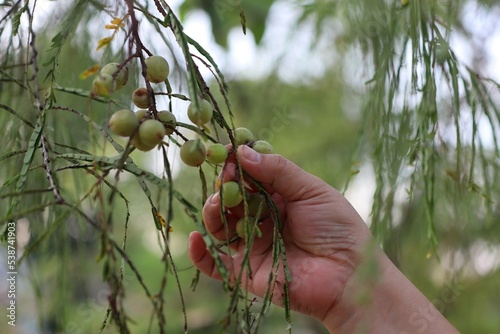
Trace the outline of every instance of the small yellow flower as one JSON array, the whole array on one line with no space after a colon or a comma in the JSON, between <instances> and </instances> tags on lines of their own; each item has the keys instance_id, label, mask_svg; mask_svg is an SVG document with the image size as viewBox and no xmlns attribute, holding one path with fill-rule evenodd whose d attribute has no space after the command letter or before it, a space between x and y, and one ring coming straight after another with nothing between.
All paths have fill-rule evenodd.
<instances>
[{"instance_id":1,"label":"small yellow flower","mask_svg":"<svg viewBox=\"0 0 500 334\"><path fill-rule=\"evenodd\" d=\"M107 37L98 41L98 48L97 46L96 51L101 49L102 48L108 45L109 45L113 38L114 37Z\"/></svg>"},{"instance_id":2,"label":"small yellow flower","mask_svg":"<svg viewBox=\"0 0 500 334\"><path fill-rule=\"evenodd\" d=\"M111 24L122 27L126 26L125 25L123 22L123 19L116 17L111 21Z\"/></svg>"},{"instance_id":3,"label":"small yellow flower","mask_svg":"<svg viewBox=\"0 0 500 334\"><path fill-rule=\"evenodd\" d=\"M79 77L82 81L83 80L91 76L97 72L99 70L100 66L97 64L96 64L80 73Z\"/></svg>"},{"instance_id":4,"label":"small yellow flower","mask_svg":"<svg viewBox=\"0 0 500 334\"><path fill-rule=\"evenodd\" d=\"M401 4L404 6L408 5L409 1L410 0L401 0Z\"/></svg>"},{"instance_id":5,"label":"small yellow flower","mask_svg":"<svg viewBox=\"0 0 500 334\"><path fill-rule=\"evenodd\" d=\"M161 225L164 227L166 226L166 221L163 217L158 211L157 213L157 217ZM173 232L173 229L170 225L168 231L169 232Z\"/></svg>"}]
</instances>

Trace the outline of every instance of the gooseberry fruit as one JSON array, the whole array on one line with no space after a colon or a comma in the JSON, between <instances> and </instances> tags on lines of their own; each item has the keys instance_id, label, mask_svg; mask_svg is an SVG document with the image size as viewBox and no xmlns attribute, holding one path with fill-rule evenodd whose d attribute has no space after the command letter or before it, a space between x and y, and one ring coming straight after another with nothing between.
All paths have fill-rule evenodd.
<instances>
[{"instance_id":1,"label":"gooseberry fruit","mask_svg":"<svg viewBox=\"0 0 500 334\"><path fill-rule=\"evenodd\" d=\"M268 142L263 140L258 140L253 143L252 148L256 151L263 154L270 154L274 153L274 149L272 145Z\"/></svg>"},{"instance_id":2,"label":"gooseberry fruit","mask_svg":"<svg viewBox=\"0 0 500 334\"><path fill-rule=\"evenodd\" d=\"M260 216L268 210L268 207L263 195L261 193L255 192L257 193L252 193L248 194L247 198L247 202L249 215L253 216L257 216L258 213L259 215L259 207L263 206L262 207L260 212Z\"/></svg>"},{"instance_id":3,"label":"gooseberry fruit","mask_svg":"<svg viewBox=\"0 0 500 334\"><path fill-rule=\"evenodd\" d=\"M238 183L234 181L229 181L225 183L224 183L221 188L222 192L223 203L225 207L231 208L236 206L240 204L241 203L243 199L243 195L240 188Z\"/></svg>"},{"instance_id":4,"label":"gooseberry fruit","mask_svg":"<svg viewBox=\"0 0 500 334\"><path fill-rule=\"evenodd\" d=\"M146 88L138 88L133 92L132 97L133 102L137 107L142 108L148 108L149 106L149 99L148 92Z\"/></svg>"},{"instance_id":5,"label":"gooseberry fruit","mask_svg":"<svg viewBox=\"0 0 500 334\"><path fill-rule=\"evenodd\" d=\"M114 81L112 76L104 73L105 74L99 74L94 80L92 84L92 93L98 96L109 97L111 94L115 89Z\"/></svg>"},{"instance_id":6,"label":"gooseberry fruit","mask_svg":"<svg viewBox=\"0 0 500 334\"><path fill-rule=\"evenodd\" d=\"M181 146L180 151L180 156L182 161L187 165L192 167L196 167L201 165L205 161L206 153L206 149L202 142L198 139L193 140L188 140Z\"/></svg>"},{"instance_id":7,"label":"gooseberry fruit","mask_svg":"<svg viewBox=\"0 0 500 334\"><path fill-rule=\"evenodd\" d=\"M131 140L131 144L139 150L144 151L149 151L153 149L156 145L147 145L141 141L139 134L136 134Z\"/></svg>"},{"instance_id":8,"label":"gooseberry fruit","mask_svg":"<svg viewBox=\"0 0 500 334\"><path fill-rule=\"evenodd\" d=\"M169 72L169 65L166 59L160 56L152 56L144 60L146 64L147 70L147 78L149 82L158 83L163 82L167 79Z\"/></svg>"},{"instance_id":9,"label":"gooseberry fruit","mask_svg":"<svg viewBox=\"0 0 500 334\"><path fill-rule=\"evenodd\" d=\"M235 143L237 146L241 145L245 145L254 141L254 136L252 132L248 129L243 127L239 127L234 130L234 135Z\"/></svg>"},{"instance_id":10,"label":"gooseberry fruit","mask_svg":"<svg viewBox=\"0 0 500 334\"><path fill-rule=\"evenodd\" d=\"M135 111L136 118L137 118L139 122L141 122L147 119L149 119L152 117L147 117L148 110L142 109L141 109L136 112Z\"/></svg>"},{"instance_id":11,"label":"gooseberry fruit","mask_svg":"<svg viewBox=\"0 0 500 334\"><path fill-rule=\"evenodd\" d=\"M118 71L115 78L115 89L117 90L121 88L127 83L128 79L128 69L129 68L125 67L120 68L120 64L118 63L110 63L101 68L100 74L108 74L112 76Z\"/></svg>"},{"instance_id":12,"label":"gooseberry fruit","mask_svg":"<svg viewBox=\"0 0 500 334\"><path fill-rule=\"evenodd\" d=\"M139 122L134 112L126 109L122 109L115 112L110 118L109 122L109 126L112 132L120 136L131 136L136 130L139 125Z\"/></svg>"},{"instance_id":13,"label":"gooseberry fruit","mask_svg":"<svg viewBox=\"0 0 500 334\"><path fill-rule=\"evenodd\" d=\"M140 141L146 145L151 146L155 146L161 143L163 139L166 134L165 129L162 123L157 120L151 119L147 119L140 125L138 133Z\"/></svg>"},{"instance_id":14,"label":"gooseberry fruit","mask_svg":"<svg viewBox=\"0 0 500 334\"><path fill-rule=\"evenodd\" d=\"M194 102L191 102L187 109L188 117L194 125L202 126L210 121L212 117L213 113L213 109L211 103L206 100L198 100L198 106L196 106Z\"/></svg>"},{"instance_id":15,"label":"gooseberry fruit","mask_svg":"<svg viewBox=\"0 0 500 334\"><path fill-rule=\"evenodd\" d=\"M207 160L215 164L219 164L224 163L228 156L228 152L225 146L219 143L217 143L209 146L207 150Z\"/></svg>"},{"instance_id":16,"label":"gooseberry fruit","mask_svg":"<svg viewBox=\"0 0 500 334\"><path fill-rule=\"evenodd\" d=\"M253 217L241 217L237 222L235 227L237 235L241 238L245 238L246 234L247 227L249 224L251 228L252 227L254 223L255 218Z\"/></svg>"},{"instance_id":17,"label":"gooseberry fruit","mask_svg":"<svg viewBox=\"0 0 500 334\"><path fill-rule=\"evenodd\" d=\"M176 118L174 114L169 111L165 110L161 111L159 111L157 115L160 122L164 125L165 129L166 135L170 135L174 132L176 125Z\"/></svg>"}]
</instances>

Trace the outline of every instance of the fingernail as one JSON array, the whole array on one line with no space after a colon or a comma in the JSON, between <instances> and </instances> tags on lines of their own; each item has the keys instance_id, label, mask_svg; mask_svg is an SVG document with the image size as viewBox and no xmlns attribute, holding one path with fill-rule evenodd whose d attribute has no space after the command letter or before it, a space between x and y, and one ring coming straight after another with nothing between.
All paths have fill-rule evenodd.
<instances>
[{"instance_id":1,"label":"fingernail","mask_svg":"<svg viewBox=\"0 0 500 334\"><path fill-rule=\"evenodd\" d=\"M219 204L219 193L217 192L210 196L209 201L210 204L212 205Z\"/></svg>"},{"instance_id":2,"label":"fingernail","mask_svg":"<svg viewBox=\"0 0 500 334\"><path fill-rule=\"evenodd\" d=\"M242 154L245 159L248 160L252 162L260 162L262 158L260 154L254 150L247 146L242 145Z\"/></svg>"}]
</instances>

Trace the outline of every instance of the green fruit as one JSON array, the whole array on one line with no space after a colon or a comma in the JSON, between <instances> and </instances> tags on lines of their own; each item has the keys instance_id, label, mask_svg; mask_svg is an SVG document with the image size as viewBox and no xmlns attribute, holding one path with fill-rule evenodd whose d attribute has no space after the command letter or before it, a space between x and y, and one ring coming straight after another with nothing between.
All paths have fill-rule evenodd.
<instances>
[{"instance_id":1,"label":"green fruit","mask_svg":"<svg viewBox=\"0 0 500 334\"><path fill-rule=\"evenodd\" d=\"M159 83L164 82L167 78L169 74L169 65L166 59L160 56L151 56L145 60L146 65L147 69L147 77L148 81L155 83Z\"/></svg>"},{"instance_id":2,"label":"green fruit","mask_svg":"<svg viewBox=\"0 0 500 334\"><path fill-rule=\"evenodd\" d=\"M109 122L109 126L112 132L120 136L131 136L136 130L139 125L139 122L133 111L125 109L121 109L123 110L116 111L110 118Z\"/></svg>"},{"instance_id":3,"label":"green fruit","mask_svg":"<svg viewBox=\"0 0 500 334\"><path fill-rule=\"evenodd\" d=\"M202 126L210 121L212 117L213 113L213 109L211 103L206 100L198 100L198 108L193 101L191 102L187 109L188 117L194 125Z\"/></svg>"},{"instance_id":4,"label":"green fruit","mask_svg":"<svg viewBox=\"0 0 500 334\"><path fill-rule=\"evenodd\" d=\"M241 203L243 199L243 195L240 188L238 183L234 181L230 181L225 183L224 183L221 188L222 192L223 203L225 207L231 208L236 206L240 204Z\"/></svg>"},{"instance_id":5,"label":"green fruit","mask_svg":"<svg viewBox=\"0 0 500 334\"><path fill-rule=\"evenodd\" d=\"M92 84L92 92L93 94L98 96L109 97L115 89L115 86L114 81L112 76L108 74L99 74L94 80Z\"/></svg>"},{"instance_id":6,"label":"green fruit","mask_svg":"<svg viewBox=\"0 0 500 334\"><path fill-rule=\"evenodd\" d=\"M181 146L180 151L180 156L182 161L187 165L192 167L196 167L201 165L205 161L206 153L206 149L202 142L198 139L193 140L188 140Z\"/></svg>"},{"instance_id":7,"label":"green fruit","mask_svg":"<svg viewBox=\"0 0 500 334\"><path fill-rule=\"evenodd\" d=\"M144 109L149 107L149 99L148 92L146 88L138 88L133 92L132 99L134 104L138 107Z\"/></svg>"},{"instance_id":8,"label":"green fruit","mask_svg":"<svg viewBox=\"0 0 500 334\"><path fill-rule=\"evenodd\" d=\"M140 109L135 113L136 117L139 121L140 122L144 121L144 120L152 118L150 113L148 118L148 110L142 109Z\"/></svg>"},{"instance_id":9,"label":"green fruit","mask_svg":"<svg viewBox=\"0 0 500 334\"><path fill-rule=\"evenodd\" d=\"M217 143L208 147L207 152L207 160L215 164L219 164L224 163L228 156L228 152L225 146L221 144Z\"/></svg>"},{"instance_id":10,"label":"green fruit","mask_svg":"<svg viewBox=\"0 0 500 334\"><path fill-rule=\"evenodd\" d=\"M141 140L138 134L136 134L131 140L131 144L139 150L144 151L149 151L153 149L156 145L147 145L141 141Z\"/></svg>"},{"instance_id":11,"label":"green fruit","mask_svg":"<svg viewBox=\"0 0 500 334\"><path fill-rule=\"evenodd\" d=\"M263 195L257 192L256 193L252 193L248 194L247 199L248 209L249 215L256 217L259 212L259 207L261 207L260 215L258 216L262 216L268 209L268 208L267 204Z\"/></svg>"},{"instance_id":12,"label":"green fruit","mask_svg":"<svg viewBox=\"0 0 500 334\"><path fill-rule=\"evenodd\" d=\"M237 221L236 226L236 232L238 236L244 239L246 236L247 228L251 229L254 225L255 221L255 217L242 217ZM258 235L260 235L260 231L259 230Z\"/></svg>"},{"instance_id":13,"label":"green fruit","mask_svg":"<svg viewBox=\"0 0 500 334\"><path fill-rule=\"evenodd\" d=\"M270 154L274 153L274 149L272 145L266 141L262 140L258 140L253 143L252 148L256 151L263 154Z\"/></svg>"},{"instance_id":14,"label":"green fruit","mask_svg":"<svg viewBox=\"0 0 500 334\"><path fill-rule=\"evenodd\" d=\"M252 132L248 129L243 127L239 127L234 130L234 135L235 143L237 146L241 145L245 145L254 141L254 136Z\"/></svg>"},{"instance_id":15,"label":"green fruit","mask_svg":"<svg viewBox=\"0 0 500 334\"><path fill-rule=\"evenodd\" d=\"M157 115L160 122L164 125L165 129L167 135L171 135L174 131L176 127L176 118L174 114L169 111L165 110L163 111L159 111Z\"/></svg>"},{"instance_id":16,"label":"green fruit","mask_svg":"<svg viewBox=\"0 0 500 334\"><path fill-rule=\"evenodd\" d=\"M120 89L121 88L127 83L128 79L128 69L129 68L125 67L120 68L120 64L118 63L109 63L102 68L100 72L102 74L108 74L112 76L117 72L115 79L116 90Z\"/></svg>"},{"instance_id":17,"label":"green fruit","mask_svg":"<svg viewBox=\"0 0 500 334\"><path fill-rule=\"evenodd\" d=\"M157 120L147 119L142 123L139 127L138 135L141 142L148 146L155 146L161 143L163 139L166 134L165 129L162 123Z\"/></svg>"}]
</instances>

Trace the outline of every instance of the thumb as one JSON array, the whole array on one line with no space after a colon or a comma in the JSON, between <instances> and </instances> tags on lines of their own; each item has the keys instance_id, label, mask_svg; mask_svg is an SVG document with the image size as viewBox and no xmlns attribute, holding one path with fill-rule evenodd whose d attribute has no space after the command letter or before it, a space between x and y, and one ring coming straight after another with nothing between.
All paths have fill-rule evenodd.
<instances>
[{"instance_id":1,"label":"thumb","mask_svg":"<svg viewBox=\"0 0 500 334\"><path fill-rule=\"evenodd\" d=\"M270 186L287 201L292 201L303 200L315 197L324 192L326 183L317 177L306 172L289 160L277 154L261 154L245 145L238 146L238 154L241 165L244 171L254 179Z\"/></svg>"}]
</instances>

